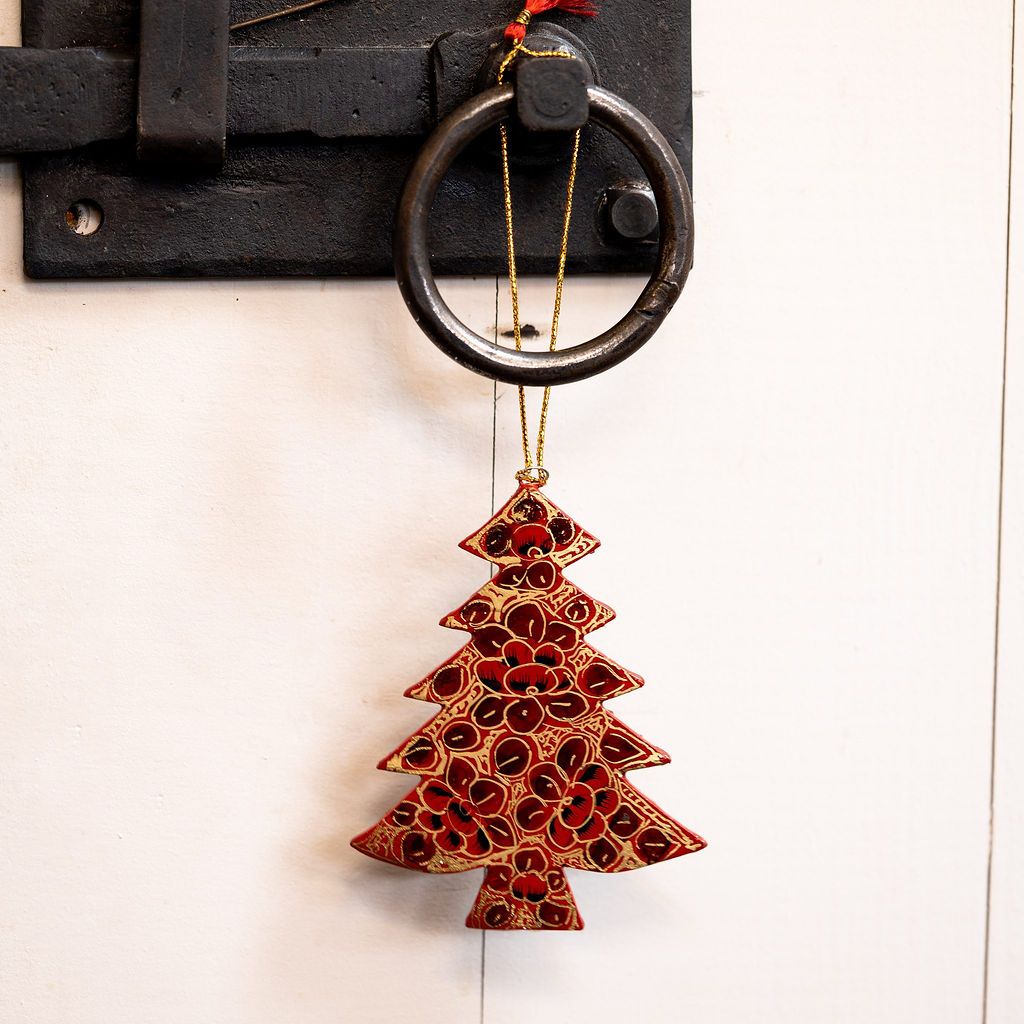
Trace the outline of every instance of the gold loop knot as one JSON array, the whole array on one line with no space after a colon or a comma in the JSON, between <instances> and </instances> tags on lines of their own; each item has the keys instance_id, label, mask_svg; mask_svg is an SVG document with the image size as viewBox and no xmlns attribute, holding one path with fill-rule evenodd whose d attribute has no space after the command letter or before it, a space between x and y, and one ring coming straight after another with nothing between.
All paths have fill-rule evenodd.
<instances>
[{"instance_id":1,"label":"gold loop knot","mask_svg":"<svg viewBox=\"0 0 1024 1024\"><path fill-rule=\"evenodd\" d=\"M541 466L534 469L525 469L521 470L516 473L516 479L521 483L533 484L539 487L546 485L550 478L549 472Z\"/></svg>"}]
</instances>

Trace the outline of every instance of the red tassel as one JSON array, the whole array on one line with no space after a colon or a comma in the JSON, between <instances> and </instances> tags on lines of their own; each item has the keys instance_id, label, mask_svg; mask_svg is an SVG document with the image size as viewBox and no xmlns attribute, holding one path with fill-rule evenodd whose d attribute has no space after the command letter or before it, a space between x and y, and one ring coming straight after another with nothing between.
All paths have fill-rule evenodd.
<instances>
[{"instance_id":1,"label":"red tassel","mask_svg":"<svg viewBox=\"0 0 1024 1024\"><path fill-rule=\"evenodd\" d=\"M524 8L516 20L510 23L505 31L505 38L516 43L520 43L524 40L530 20L536 15L554 9L560 9L579 16L588 17L595 17L598 13L591 0L527 0Z\"/></svg>"}]
</instances>

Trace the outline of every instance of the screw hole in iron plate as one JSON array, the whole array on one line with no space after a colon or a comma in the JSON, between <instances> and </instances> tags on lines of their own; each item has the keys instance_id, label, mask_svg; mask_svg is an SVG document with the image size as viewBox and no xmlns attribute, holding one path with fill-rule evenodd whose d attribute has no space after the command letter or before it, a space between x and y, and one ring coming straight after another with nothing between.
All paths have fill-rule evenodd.
<instances>
[{"instance_id":1,"label":"screw hole in iron plate","mask_svg":"<svg viewBox=\"0 0 1024 1024\"><path fill-rule=\"evenodd\" d=\"M104 216L102 208L94 201L87 199L81 199L72 203L65 212L65 220L68 228L77 234L84 236L94 235L102 227Z\"/></svg>"}]
</instances>

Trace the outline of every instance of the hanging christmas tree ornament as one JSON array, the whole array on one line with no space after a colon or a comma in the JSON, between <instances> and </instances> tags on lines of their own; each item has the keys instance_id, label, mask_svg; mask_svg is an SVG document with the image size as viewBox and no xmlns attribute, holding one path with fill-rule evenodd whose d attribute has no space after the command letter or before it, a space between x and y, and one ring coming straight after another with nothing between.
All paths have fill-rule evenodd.
<instances>
[{"instance_id":1,"label":"hanging christmas tree ornament","mask_svg":"<svg viewBox=\"0 0 1024 1024\"><path fill-rule=\"evenodd\" d=\"M502 510L460 546L500 567L492 579L441 624L470 633L469 644L406 693L409 697L442 705L440 713L380 763L382 769L422 776L422 781L383 820L353 841L361 852L404 867L442 874L486 867L483 885L467 923L472 927L492 929L577 929L583 926L563 869L618 873L701 850L704 841L677 823L636 790L625 777L629 770L668 763L669 756L637 735L603 707L606 701L641 687L642 679L591 647L584 637L614 618L612 610L584 593L563 576L563 568L593 551L599 542L550 501L536 482L524 481Z\"/></svg>"},{"instance_id":2,"label":"hanging christmas tree ornament","mask_svg":"<svg viewBox=\"0 0 1024 1024\"><path fill-rule=\"evenodd\" d=\"M632 312L607 335L567 353L556 352L581 132L572 140L549 353L523 353L506 120L514 98L504 75L519 57L568 59L566 51L531 51L524 42L533 15L557 6L585 16L596 12L583 0L532 0L505 32L512 46L497 72L498 87L457 111L430 139L405 188L395 240L399 280L414 316L441 347L477 371L518 384L524 463L515 493L492 518L460 546L497 567L490 580L440 624L469 633L469 643L407 692L407 696L441 706L436 715L381 762L379 768L421 777L417 786L375 825L352 841L358 851L395 865L436 874L484 868L483 883L466 925L483 929L577 930L583 926L564 869L611 873L639 868L700 850L706 843L645 798L627 779L628 771L668 763L667 754L640 737L607 710L604 702L643 686L642 678L598 652L586 638L615 615L564 577L565 568L596 549L599 541L547 498L544 447L552 385L582 378L614 364L649 338L677 297L692 261L692 213L685 179L672 150L649 121L623 101L592 86L587 89L591 117L617 133L633 149L656 191L662 230L658 269ZM447 164L480 130L499 123L515 352L500 349L456 322L420 264L427 247L427 214ZM524 383L545 384L536 449L530 444Z\"/></svg>"}]
</instances>

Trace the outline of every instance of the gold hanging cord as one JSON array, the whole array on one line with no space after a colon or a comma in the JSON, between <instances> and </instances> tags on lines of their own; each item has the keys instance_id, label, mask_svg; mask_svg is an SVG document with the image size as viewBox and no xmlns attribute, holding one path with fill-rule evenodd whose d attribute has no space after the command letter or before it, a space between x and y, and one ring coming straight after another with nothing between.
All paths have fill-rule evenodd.
<instances>
[{"instance_id":1,"label":"gold hanging cord","mask_svg":"<svg viewBox=\"0 0 1024 1024\"><path fill-rule=\"evenodd\" d=\"M510 179L507 123L500 124L500 133L509 276L516 352L522 350L522 339L513 219L513 204ZM516 475L521 482L532 482L543 486L550 476L543 465L547 424L551 394L551 386L544 389L537 439L536 460L531 449L527 416L525 388L520 385L518 392L524 466ZM582 129L576 129L568 179L551 329L549 351L556 351L564 284L575 184ZM573 58L565 51L533 51L520 42L515 44L500 66L497 79L499 85L504 83L504 76L509 66L521 55L539 58ZM521 14L517 21L522 24L528 23Z\"/></svg>"}]
</instances>

